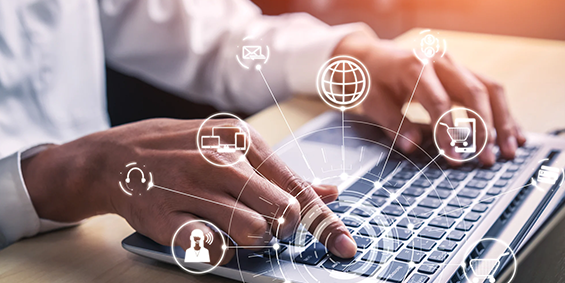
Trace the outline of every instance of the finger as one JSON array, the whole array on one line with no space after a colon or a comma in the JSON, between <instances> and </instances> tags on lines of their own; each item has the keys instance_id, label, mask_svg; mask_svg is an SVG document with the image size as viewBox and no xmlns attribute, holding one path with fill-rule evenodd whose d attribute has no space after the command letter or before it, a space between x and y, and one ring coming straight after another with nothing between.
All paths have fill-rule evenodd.
<instances>
[{"instance_id":1,"label":"finger","mask_svg":"<svg viewBox=\"0 0 565 283\"><path fill-rule=\"evenodd\" d=\"M476 77L487 87L493 109L493 114L494 122L497 132L497 143L499 144L502 156L509 159L514 158L516 150L518 145L523 145L525 142L525 138L515 121L510 113L506 99L503 87L495 82L481 75L475 74Z\"/></svg>"},{"instance_id":2,"label":"finger","mask_svg":"<svg viewBox=\"0 0 565 283\"><path fill-rule=\"evenodd\" d=\"M436 74L432 64L426 64L420 81L415 90L415 96L422 105L429 113L432 123L432 128L439 121L441 116L450 110L451 106L451 100ZM450 144L451 140L446 130L442 129L439 125L434 135L440 148L445 151L445 155L458 160L460 156ZM453 127L453 120L451 115L445 115L441 120L441 122ZM458 163L451 160L447 160L452 164L456 164Z\"/></svg>"},{"instance_id":3,"label":"finger","mask_svg":"<svg viewBox=\"0 0 565 283\"><path fill-rule=\"evenodd\" d=\"M312 187L321 200L325 203L330 203L336 200L338 196L339 192L337 187L332 185L327 185L322 184L318 185L312 185Z\"/></svg>"},{"instance_id":4,"label":"finger","mask_svg":"<svg viewBox=\"0 0 565 283\"><path fill-rule=\"evenodd\" d=\"M235 254L234 249L227 249L222 259L224 241L228 247L229 242L223 234L219 233L198 220L201 220L194 215L187 213L176 212L171 214L168 220L164 222L163 226L155 232L163 234L164 241L161 245L169 246L172 244L173 236L178 230L173 246L178 246L185 252L192 247L186 254L180 253L176 255L178 261L182 263L187 259L193 258L195 254L190 252L196 248L208 251L210 259L209 263L214 265L221 259L220 265L228 263ZM195 230L200 230L204 236L201 242L197 236L201 234ZM206 235L212 235L207 239L210 241L206 241ZM191 223L184 225L189 222Z\"/></svg>"},{"instance_id":5,"label":"finger","mask_svg":"<svg viewBox=\"0 0 565 283\"><path fill-rule=\"evenodd\" d=\"M450 96L459 100L468 108L477 112L480 117L474 117L477 121L477 125L482 125L479 122L480 118L486 123L487 131L481 130L482 127L477 127L476 133L477 137L477 150L482 147L486 138L487 143L485 148L479 156L479 160L486 165L490 165L494 164L496 158L493 150L494 140L494 127L492 114L493 110L490 103L489 94L485 85L474 76L471 72L448 59L438 61L436 69L437 76ZM466 113L471 117L473 113Z\"/></svg>"},{"instance_id":6,"label":"finger","mask_svg":"<svg viewBox=\"0 0 565 283\"><path fill-rule=\"evenodd\" d=\"M260 176L252 170L251 165L247 164L248 168L243 171L248 171L249 178L244 186L233 186L234 190L231 191L234 197L249 207L262 215L270 226L270 230L272 234L281 239L290 236L298 226L300 219L300 204L294 201L294 197L266 179Z\"/></svg>"},{"instance_id":7,"label":"finger","mask_svg":"<svg viewBox=\"0 0 565 283\"><path fill-rule=\"evenodd\" d=\"M237 244L252 250L259 249L267 244L271 240L272 236L265 216L247 206L242 202L237 200L230 195L216 192L212 195L203 194L202 197L213 202L201 201L191 202L189 207L185 202L173 204L177 207L182 206L184 210L204 219L208 219L224 231L228 233ZM225 187L224 191L230 190Z\"/></svg>"},{"instance_id":8,"label":"finger","mask_svg":"<svg viewBox=\"0 0 565 283\"><path fill-rule=\"evenodd\" d=\"M265 142L258 138L254 138L254 149L248 153L248 158L253 166L255 167L267 178L274 181L277 185L288 192L296 198L301 207L302 224L323 244L335 255L344 258L350 258L354 256L356 252L356 245L353 239L344 225L326 205L322 201L311 186L296 175L275 155L271 156L271 152Z\"/></svg>"},{"instance_id":9,"label":"finger","mask_svg":"<svg viewBox=\"0 0 565 283\"><path fill-rule=\"evenodd\" d=\"M364 106L364 114L374 121L388 129L389 130L384 131L389 138L394 139L400 126L400 130L395 145L406 153L411 153L416 149L416 145L421 143L422 135L420 130L417 126L406 118L403 122L403 116L401 106L394 100L392 95L386 95L384 91L376 89L369 95L375 95L378 100L376 103L369 103ZM375 99L371 99L369 102L373 101Z\"/></svg>"}]
</instances>

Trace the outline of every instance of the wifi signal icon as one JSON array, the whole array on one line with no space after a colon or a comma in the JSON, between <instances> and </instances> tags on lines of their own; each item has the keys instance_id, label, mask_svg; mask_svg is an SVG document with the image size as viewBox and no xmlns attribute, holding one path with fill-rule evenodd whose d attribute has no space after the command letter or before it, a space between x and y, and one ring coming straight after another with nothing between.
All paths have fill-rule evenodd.
<instances>
[{"instance_id":1,"label":"wifi signal icon","mask_svg":"<svg viewBox=\"0 0 565 283\"><path fill-rule=\"evenodd\" d=\"M209 245L211 245L213 243L214 237L212 232L208 232L205 236L205 242Z\"/></svg>"}]
</instances>

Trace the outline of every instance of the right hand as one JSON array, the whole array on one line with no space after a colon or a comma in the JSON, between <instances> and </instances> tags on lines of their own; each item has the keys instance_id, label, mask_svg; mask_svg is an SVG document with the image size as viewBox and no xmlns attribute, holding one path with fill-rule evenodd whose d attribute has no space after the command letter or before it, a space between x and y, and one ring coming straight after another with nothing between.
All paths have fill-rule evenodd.
<instances>
[{"instance_id":1,"label":"right hand","mask_svg":"<svg viewBox=\"0 0 565 283\"><path fill-rule=\"evenodd\" d=\"M69 143L52 147L22 163L24 179L39 217L62 222L74 222L97 214L116 213L124 217L133 228L161 244L169 246L176 230L186 222L196 219L206 219L230 234L239 246L265 246L272 236L283 238L292 234L304 214L312 209L319 209L323 213L314 220L310 228L312 234L323 219L332 222L324 229L319 238L333 254L346 258L354 256L357 247L345 226L327 207L319 196L331 201L337 197L337 188L326 186L312 186L293 173L270 149L260 136L250 126L252 144L246 159L230 167L218 167L207 162L199 152L196 144L197 132L202 120L154 119L118 127L84 137ZM153 188L138 195L128 196L121 191L117 183L124 180L123 172L126 164L133 161L144 165L152 174L156 185L209 200L194 198L157 188ZM186 250L190 245L190 231L197 227L206 234L211 229L199 223L186 228L177 238L177 244ZM206 150L207 158L223 164L240 157L242 153L219 154L211 150ZM223 120L209 120L205 126L243 126L237 120L227 119ZM221 241L215 241L210 250L211 262L215 262L221 254ZM226 263L233 255L233 249L229 249L222 263ZM282 224L272 219L285 218Z\"/></svg>"}]
</instances>

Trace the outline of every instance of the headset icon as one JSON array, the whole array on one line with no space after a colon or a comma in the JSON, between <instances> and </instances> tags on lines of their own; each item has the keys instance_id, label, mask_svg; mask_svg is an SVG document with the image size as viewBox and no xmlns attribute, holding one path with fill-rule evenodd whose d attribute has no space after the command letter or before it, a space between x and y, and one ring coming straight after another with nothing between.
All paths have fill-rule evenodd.
<instances>
[{"instance_id":1,"label":"headset icon","mask_svg":"<svg viewBox=\"0 0 565 283\"><path fill-rule=\"evenodd\" d=\"M140 172L142 176L141 181L143 183L147 182L146 181L144 173L139 167L132 167L128 172L126 177L125 182L129 184L131 180L130 178L130 174L132 171L136 171L136 170Z\"/></svg>"},{"instance_id":2,"label":"headset icon","mask_svg":"<svg viewBox=\"0 0 565 283\"><path fill-rule=\"evenodd\" d=\"M119 181L119 185L122 191L126 194L130 196L134 195L133 194L133 188L130 188L128 184L130 184L132 180L131 181L130 174L134 171L139 171L141 174L141 183L143 184L147 184L147 188L146 189L147 191L151 189L151 188L156 185L153 183L153 177L151 172L148 172L148 178L150 179L146 179L146 176L144 170L137 166L134 166L138 164L135 162L131 162L125 166L127 170L127 168L129 168L128 172L127 172L125 180L125 184L122 184L122 181ZM122 174L121 171L120 174ZM144 167L146 166L141 166Z\"/></svg>"}]
</instances>

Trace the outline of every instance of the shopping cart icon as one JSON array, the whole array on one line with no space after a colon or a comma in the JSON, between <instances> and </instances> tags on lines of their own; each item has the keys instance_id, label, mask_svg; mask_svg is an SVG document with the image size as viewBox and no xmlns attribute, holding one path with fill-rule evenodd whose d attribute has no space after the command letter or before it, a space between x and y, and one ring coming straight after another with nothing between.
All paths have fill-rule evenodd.
<instances>
[{"instance_id":1,"label":"shopping cart icon","mask_svg":"<svg viewBox=\"0 0 565 283\"><path fill-rule=\"evenodd\" d=\"M470 259L470 266L475 276L476 276L474 281L478 283L478 279L487 279L487 281L491 283L495 283L496 279L494 278L494 274L495 274L500 264L500 259L510 254L508 252L500 255L495 259Z\"/></svg>"},{"instance_id":2,"label":"shopping cart icon","mask_svg":"<svg viewBox=\"0 0 565 283\"><path fill-rule=\"evenodd\" d=\"M450 145L454 147L456 143L462 143L465 147L469 145L467 141L468 138L470 134L470 128L466 127L449 127L447 124L443 123L439 123L442 125L446 127L447 128L447 132L451 140Z\"/></svg>"}]
</instances>

